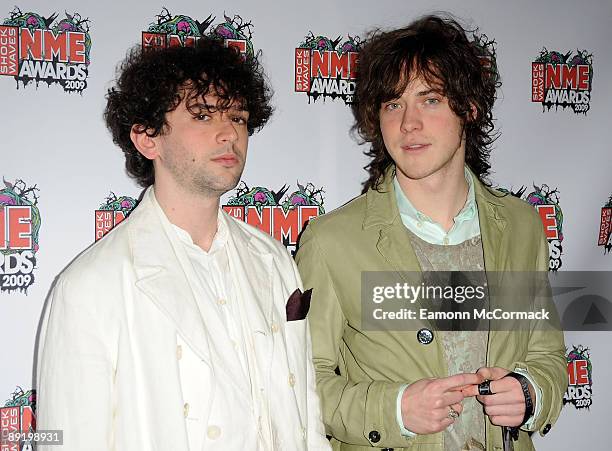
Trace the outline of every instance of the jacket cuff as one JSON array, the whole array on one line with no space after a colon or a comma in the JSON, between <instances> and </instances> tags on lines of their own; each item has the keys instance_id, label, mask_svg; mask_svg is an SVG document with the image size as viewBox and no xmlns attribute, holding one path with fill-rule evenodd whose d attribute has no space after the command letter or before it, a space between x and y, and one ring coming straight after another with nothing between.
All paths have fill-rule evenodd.
<instances>
[{"instance_id":1,"label":"jacket cuff","mask_svg":"<svg viewBox=\"0 0 612 451\"><path fill-rule=\"evenodd\" d=\"M400 387L404 385L403 383L397 383L378 381L374 381L369 384L367 391L364 416L366 420L364 424L363 436L367 439L371 446L378 447L384 447L388 444L394 444L397 446L398 439L402 439L408 440L408 437L402 437L397 419L397 398Z\"/></svg>"},{"instance_id":2,"label":"jacket cuff","mask_svg":"<svg viewBox=\"0 0 612 451\"><path fill-rule=\"evenodd\" d=\"M396 415L398 426L399 426L401 435L411 438L416 437L417 434L409 430L404 426L403 422L401 406L402 397L405 390L410 384L405 384L400 387L397 398L396 407Z\"/></svg>"}]
</instances>

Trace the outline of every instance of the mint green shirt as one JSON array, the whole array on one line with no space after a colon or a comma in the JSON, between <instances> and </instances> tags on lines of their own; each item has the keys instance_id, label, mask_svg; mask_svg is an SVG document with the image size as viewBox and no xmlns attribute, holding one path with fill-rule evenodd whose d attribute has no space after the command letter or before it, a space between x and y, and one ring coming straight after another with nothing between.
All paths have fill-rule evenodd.
<instances>
[{"instance_id":1,"label":"mint green shirt","mask_svg":"<svg viewBox=\"0 0 612 451\"><path fill-rule=\"evenodd\" d=\"M393 181L398 208L403 224L412 232L420 238L429 243L441 245L453 245L461 243L480 234L480 229L472 176L466 167L465 172L465 178L468 185L468 191L466 203L462 209L454 218L454 224L447 233L440 225L427 216L416 209L404 193L400 186L396 175Z\"/></svg>"},{"instance_id":2,"label":"mint green shirt","mask_svg":"<svg viewBox=\"0 0 612 451\"><path fill-rule=\"evenodd\" d=\"M471 173L464 167L465 178L468 185L468 192L466 202L462 209L454 218L454 224L447 233L442 226L414 207L403 191L396 176L393 180L395 195L398 208L403 224L413 233L428 243L442 245L456 245L481 234L474 190L474 183ZM525 376L534 388L536 395L534 413L522 428L530 431L542 408L541 396L542 391L525 369L515 367L514 371ZM404 427L401 411L401 400L404 391L409 384L405 384L400 388L397 399L396 415L401 434L410 438L417 435Z\"/></svg>"}]
</instances>

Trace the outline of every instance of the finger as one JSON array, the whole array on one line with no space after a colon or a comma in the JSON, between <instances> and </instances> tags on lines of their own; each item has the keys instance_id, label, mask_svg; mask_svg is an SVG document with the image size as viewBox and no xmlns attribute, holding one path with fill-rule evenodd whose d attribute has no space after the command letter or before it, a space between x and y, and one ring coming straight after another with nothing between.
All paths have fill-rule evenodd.
<instances>
[{"instance_id":1,"label":"finger","mask_svg":"<svg viewBox=\"0 0 612 451\"><path fill-rule=\"evenodd\" d=\"M491 380L490 385L491 391L495 394L511 392L521 396L523 399L522 389L520 383L516 379L509 377L503 377L502 379L496 380Z\"/></svg>"},{"instance_id":2,"label":"finger","mask_svg":"<svg viewBox=\"0 0 612 451\"><path fill-rule=\"evenodd\" d=\"M461 414L463 410L463 407L461 403L455 403L457 404L452 404L450 407L454 410L459 414Z\"/></svg>"},{"instance_id":3,"label":"finger","mask_svg":"<svg viewBox=\"0 0 612 451\"><path fill-rule=\"evenodd\" d=\"M476 374L481 375L484 379L489 380L497 380L502 378L506 376L509 372L509 371L503 368L497 367L482 367L477 370Z\"/></svg>"},{"instance_id":4,"label":"finger","mask_svg":"<svg viewBox=\"0 0 612 451\"><path fill-rule=\"evenodd\" d=\"M479 395L479 392L478 385L467 385L469 386L464 386L461 390L465 398L466 397L471 397Z\"/></svg>"},{"instance_id":5,"label":"finger","mask_svg":"<svg viewBox=\"0 0 612 451\"><path fill-rule=\"evenodd\" d=\"M512 392L505 392L492 395L485 395L477 396L477 400L484 405L524 405L525 403L523 395Z\"/></svg>"},{"instance_id":6,"label":"finger","mask_svg":"<svg viewBox=\"0 0 612 451\"><path fill-rule=\"evenodd\" d=\"M508 426L512 427L519 426L522 421L522 417L504 416L489 416L491 423L497 426Z\"/></svg>"},{"instance_id":7,"label":"finger","mask_svg":"<svg viewBox=\"0 0 612 451\"><path fill-rule=\"evenodd\" d=\"M462 402L464 398L464 396L462 392L452 391L448 391L450 392L445 392L442 396L442 405L447 406L453 405L454 404L458 404Z\"/></svg>"},{"instance_id":8,"label":"finger","mask_svg":"<svg viewBox=\"0 0 612 451\"><path fill-rule=\"evenodd\" d=\"M522 420L525 410L524 406L516 405L496 405L492 406L485 406L485 413L490 416L507 416L518 417Z\"/></svg>"},{"instance_id":9,"label":"finger","mask_svg":"<svg viewBox=\"0 0 612 451\"><path fill-rule=\"evenodd\" d=\"M455 420L447 417L440 421L440 428L435 432L439 432L449 428L447 427L454 423Z\"/></svg>"},{"instance_id":10,"label":"finger","mask_svg":"<svg viewBox=\"0 0 612 451\"><path fill-rule=\"evenodd\" d=\"M437 383L439 387L442 391L446 391L460 387L470 385L477 384L483 381L482 376L474 373L461 373L455 375L444 378L438 379Z\"/></svg>"},{"instance_id":11,"label":"finger","mask_svg":"<svg viewBox=\"0 0 612 451\"><path fill-rule=\"evenodd\" d=\"M473 384L470 384L466 385L458 387L454 387L448 390L449 391L462 391L471 387L476 386Z\"/></svg>"}]
</instances>

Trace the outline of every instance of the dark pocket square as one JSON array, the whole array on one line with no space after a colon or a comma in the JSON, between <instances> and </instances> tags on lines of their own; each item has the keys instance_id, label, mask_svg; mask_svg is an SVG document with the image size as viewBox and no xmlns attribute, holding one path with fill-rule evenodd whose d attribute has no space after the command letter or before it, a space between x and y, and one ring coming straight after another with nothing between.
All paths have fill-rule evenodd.
<instances>
[{"instance_id":1,"label":"dark pocket square","mask_svg":"<svg viewBox=\"0 0 612 451\"><path fill-rule=\"evenodd\" d=\"M309 310L310 306L311 297L312 289L309 289L303 293L302 293L300 289L296 289L290 296L286 304L286 311L287 321L292 321L301 320L305 319Z\"/></svg>"}]
</instances>

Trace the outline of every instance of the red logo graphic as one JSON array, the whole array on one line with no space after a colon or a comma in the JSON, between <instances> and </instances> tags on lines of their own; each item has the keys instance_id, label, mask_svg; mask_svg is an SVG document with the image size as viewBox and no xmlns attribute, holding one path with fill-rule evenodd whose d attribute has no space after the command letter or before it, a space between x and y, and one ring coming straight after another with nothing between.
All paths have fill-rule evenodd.
<instances>
[{"instance_id":1,"label":"red logo graphic","mask_svg":"<svg viewBox=\"0 0 612 451\"><path fill-rule=\"evenodd\" d=\"M125 196L117 197L112 191L102 205L95 212L95 241L98 241L117 225L124 220L137 205L137 200L131 197Z\"/></svg>"},{"instance_id":2,"label":"red logo graphic","mask_svg":"<svg viewBox=\"0 0 612 451\"><path fill-rule=\"evenodd\" d=\"M34 412L36 400L35 392L32 390L24 393L19 386L16 391L12 394L12 399L6 402L5 406L0 408L0 451L24 451L31 448L31 443L21 440L15 440L19 434L26 434L34 432L36 425Z\"/></svg>"},{"instance_id":3,"label":"red logo graphic","mask_svg":"<svg viewBox=\"0 0 612 451\"><path fill-rule=\"evenodd\" d=\"M201 22L185 15L172 15L167 8L163 8L161 13L156 16L157 22L149 25L148 29L142 32L142 47L146 49L155 48L163 48L181 46L193 46L197 41L206 35L224 40L225 46L237 48L242 54L250 57L254 57L254 49L252 43L252 22L245 22L238 14L231 17L224 15L224 21L215 26L211 26L216 19L211 15Z\"/></svg>"},{"instance_id":4,"label":"red logo graphic","mask_svg":"<svg viewBox=\"0 0 612 451\"><path fill-rule=\"evenodd\" d=\"M66 13L64 18L54 24L57 14L47 17L31 12L23 13L16 7L0 27L0 75L12 76L26 85L33 79L37 85L42 81L48 84L59 83L66 92L82 92L87 86L88 69L91 44L88 19L82 19L78 12L71 15Z\"/></svg>"},{"instance_id":5,"label":"red logo graphic","mask_svg":"<svg viewBox=\"0 0 612 451\"><path fill-rule=\"evenodd\" d=\"M294 82L295 92L305 92L316 101L319 96L335 98L341 98L348 104L353 102L358 55L361 44L360 38L348 36L347 40L340 45L342 39L339 35L334 41L324 36L314 36L311 32L301 44L295 50L295 77Z\"/></svg>"},{"instance_id":6,"label":"red logo graphic","mask_svg":"<svg viewBox=\"0 0 612 451\"><path fill-rule=\"evenodd\" d=\"M248 223L273 237L285 245L289 250L294 251L297 244L298 238L306 223L312 218L325 213L323 205L322 189L315 189L313 184L309 183L305 186L298 183L298 190L286 196L284 202L280 201L288 190L287 184L277 192L261 187L249 188L243 181L238 188L236 195L228 200L227 204L223 206L224 211L234 218Z\"/></svg>"},{"instance_id":7,"label":"red logo graphic","mask_svg":"<svg viewBox=\"0 0 612 451\"><path fill-rule=\"evenodd\" d=\"M565 54L555 51L543 49L536 61L532 63L532 102L540 103L549 110L553 106L565 108L570 106L575 113L585 113L589 110L592 79L593 77L592 55L585 50L579 51L572 57L572 51Z\"/></svg>"},{"instance_id":8,"label":"red logo graphic","mask_svg":"<svg viewBox=\"0 0 612 451\"><path fill-rule=\"evenodd\" d=\"M608 201L601 210L601 217L599 234L598 241L598 246L604 246L604 253L612 252L612 194Z\"/></svg>"}]
</instances>

